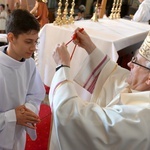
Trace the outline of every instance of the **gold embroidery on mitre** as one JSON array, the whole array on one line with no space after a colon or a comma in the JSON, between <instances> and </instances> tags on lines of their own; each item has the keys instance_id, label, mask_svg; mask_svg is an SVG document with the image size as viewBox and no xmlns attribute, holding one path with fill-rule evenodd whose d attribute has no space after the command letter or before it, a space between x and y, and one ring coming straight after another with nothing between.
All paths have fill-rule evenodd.
<instances>
[{"instance_id":1,"label":"gold embroidery on mitre","mask_svg":"<svg viewBox=\"0 0 150 150\"><path fill-rule=\"evenodd\" d=\"M149 32L146 38L141 46L139 50L140 55L141 55L145 58L150 61L150 32Z\"/></svg>"}]
</instances>

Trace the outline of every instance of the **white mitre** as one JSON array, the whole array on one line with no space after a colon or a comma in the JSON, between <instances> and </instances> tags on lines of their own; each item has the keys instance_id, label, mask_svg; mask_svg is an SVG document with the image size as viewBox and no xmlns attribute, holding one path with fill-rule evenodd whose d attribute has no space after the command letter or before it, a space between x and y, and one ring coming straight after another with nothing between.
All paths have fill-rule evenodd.
<instances>
[{"instance_id":1,"label":"white mitre","mask_svg":"<svg viewBox=\"0 0 150 150\"><path fill-rule=\"evenodd\" d=\"M140 55L144 57L145 58L150 61L150 32L149 32L146 38L141 46L139 50Z\"/></svg>"}]
</instances>

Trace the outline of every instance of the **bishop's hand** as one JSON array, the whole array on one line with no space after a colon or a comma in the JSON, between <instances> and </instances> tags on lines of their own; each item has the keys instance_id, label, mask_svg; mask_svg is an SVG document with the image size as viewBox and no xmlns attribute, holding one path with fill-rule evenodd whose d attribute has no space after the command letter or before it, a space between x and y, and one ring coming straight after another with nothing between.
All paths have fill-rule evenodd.
<instances>
[{"instance_id":1,"label":"bishop's hand","mask_svg":"<svg viewBox=\"0 0 150 150\"><path fill-rule=\"evenodd\" d=\"M96 47L94 43L92 41L89 36L85 31L86 30L82 30L81 32L81 28L77 28L74 33L75 36L76 34L76 39L75 37L73 41L74 43L75 44L81 47L86 50L88 54L92 53Z\"/></svg>"},{"instance_id":2,"label":"bishop's hand","mask_svg":"<svg viewBox=\"0 0 150 150\"><path fill-rule=\"evenodd\" d=\"M60 45L59 43L54 51L53 56L54 59L56 64L59 65L63 65L70 66L70 57L69 53L67 49L67 45L66 47L65 43L64 43Z\"/></svg>"}]
</instances>

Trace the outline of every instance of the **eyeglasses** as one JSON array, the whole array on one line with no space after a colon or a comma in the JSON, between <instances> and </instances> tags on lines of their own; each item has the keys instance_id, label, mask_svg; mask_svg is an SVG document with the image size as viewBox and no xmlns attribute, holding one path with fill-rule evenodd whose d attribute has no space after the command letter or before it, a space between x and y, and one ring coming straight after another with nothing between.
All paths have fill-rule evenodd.
<instances>
[{"instance_id":1,"label":"eyeglasses","mask_svg":"<svg viewBox=\"0 0 150 150\"><path fill-rule=\"evenodd\" d=\"M137 57L132 57L131 61L132 63L144 68L150 70L150 68L149 68L138 63L137 62Z\"/></svg>"}]
</instances>

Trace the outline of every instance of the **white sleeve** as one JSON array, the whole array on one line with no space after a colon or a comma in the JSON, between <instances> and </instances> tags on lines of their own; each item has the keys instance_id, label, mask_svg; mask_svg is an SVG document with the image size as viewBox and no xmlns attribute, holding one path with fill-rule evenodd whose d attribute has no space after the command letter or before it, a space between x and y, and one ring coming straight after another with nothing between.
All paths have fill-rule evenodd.
<instances>
[{"instance_id":1,"label":"white sleeve","mask_svg":"<svg viewBox=\"0 0 150 150\"><path fill-rule=\"evenodd\" d=\"M44 85L40 77L39 73L35 67L34 75L33 73L29 86L28 91L26 98L27 108L28 108L37 114L39 113L39 110L41 102L44 100L45 94L45 90Z\"/></svg>"},{"instance_id":2,"label":"white sleeve","mask_svg":"<svg viewBox=\"0 0 150 150\"><path fill-rule=\"evenodd\" d=\"M15 136L16 120L15 110L13 109L14 110L10 110L3 113L0 113L0 148L11 149L12 149L13 145L14 138Z\"/></svg>"},{"instance_id":3,"label":"white sleeve","mask_svg":"<svg viewBox=\"0 0 150 150\"><path fill-rule=\"evenodd\" d=\"M98 49L96 48L85 60L83 65L81 67L74 79L74 81L91 93L93 92L95 84L100 73L104 67L110 59L109 57Z\"/></svg>"},{"instance_id":4,"label":"white sleeve","mask_svg":"<svg viewBox=\"0 0 150 150\"><path fill-rule=\"evenodd\" d=\"M40 105L45 96L45 90L44 85L36 68L34 72L34 73L30 82L29 88L28 90L28 94L26 98L26 101L25 106L32 111L37 114L39 113ZM31 139L34 140L37 138L36 131L37 130L31 129L26 127L26 131L30 136Z\"/></svg>"}]
</instances>

